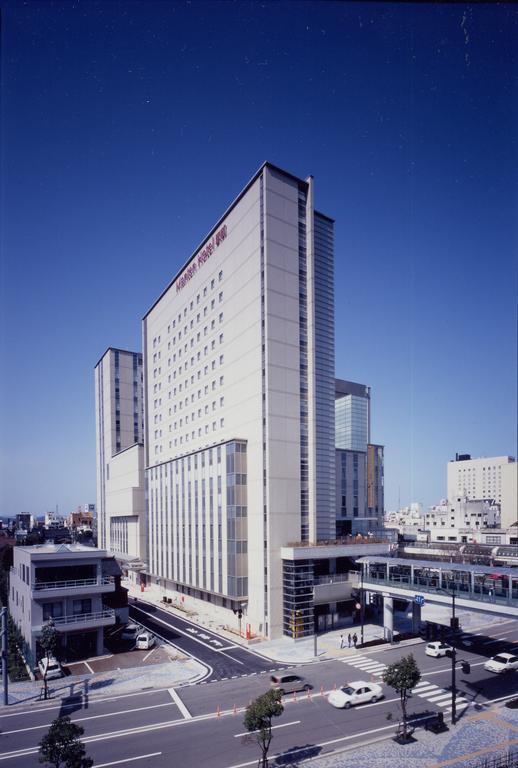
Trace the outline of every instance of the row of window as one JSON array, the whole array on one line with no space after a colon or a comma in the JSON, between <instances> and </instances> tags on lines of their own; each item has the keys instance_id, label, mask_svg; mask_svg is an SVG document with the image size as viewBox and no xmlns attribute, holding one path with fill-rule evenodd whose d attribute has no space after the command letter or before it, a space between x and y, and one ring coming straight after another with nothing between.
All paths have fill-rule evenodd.
<instances>
[{"instance_id":1,"label":"row of window","mask_svg":"<svg viewBox=\"0 0 518 768\"><path fill-rule=\"evenodd\" d=\"M209 287L208 285L203 288L202 293L198 293L196 297L196 302L191 300L189 307L185 306L183 312L183 317L187 317L187 311L193 311L195 304L199 305L201 298L205 298L208 293ZM176 324L180 325L182 321L182 313L179 313L177 317L173 319L167 328L167 333L169 333L176 328ZM161 334L153 338L153 348L156 348L161 342ZM214 289L216 284L216 280L214 277L210 282L210 290ZM218 275L218 282L221 282L223 278L223 272L221 269ZM222 300L222 294L220 291L218 298L221 303ZM215 302L214 298L211 302L211 308L214 308ZM207 305L204 309L204 316L207 312ZM183 330L187 333L187 324ZM180 333L179 338L181 338L181 330ZM193 328L191 320L191 328ZM198 314L198 321L200 316Z\"/></svg>"}]
</instances>

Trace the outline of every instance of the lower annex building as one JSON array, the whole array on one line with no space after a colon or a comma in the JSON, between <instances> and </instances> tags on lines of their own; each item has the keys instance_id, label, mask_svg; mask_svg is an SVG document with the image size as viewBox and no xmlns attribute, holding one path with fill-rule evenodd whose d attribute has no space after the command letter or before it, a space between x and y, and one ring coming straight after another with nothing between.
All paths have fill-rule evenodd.
<instances>
[{"instance_id":1,"label":"lower annex building","mask_svg":"<svg viewBox=\"0 0 518 768\"><path fill-rule=\"evenodd\" d=\"M356 556L385 551L388 545L369 543L331 545L337 534L337 495L335 430L333 220L313 208L313 178L301 179L265 162L227 210L143 318L144 427L144 460L147 503L147 573L166 592L182 592L230 610L242 607L251 632L268 637L312 634L316 621L312 581L316 574L325 587L325 574L349 570ZM336 617L340 598L352 596L344 578L341 590L321 595L322 615ZM378 503L382 503L382 450L377 455Z\"/></svg>"}]
</instances>

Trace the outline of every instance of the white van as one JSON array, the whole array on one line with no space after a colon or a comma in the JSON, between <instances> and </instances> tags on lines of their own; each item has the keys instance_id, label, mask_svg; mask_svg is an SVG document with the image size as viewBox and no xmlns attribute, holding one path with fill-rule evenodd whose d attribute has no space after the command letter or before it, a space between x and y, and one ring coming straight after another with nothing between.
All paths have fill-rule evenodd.
<instances>
[{"instance_id":1,"label":"white van","mask_svg":"<svg viewBox=\"0 0 518 768\"><path fill-rule=\"evenodd\" d=\"M151 633L147 631L139 633L136 639L136 648L139 650L146 650L150 649L154 647L156 641L155 636Z\"/></svg>"},{"instance_id":2,"label":"white van","mask_svg":"<svg viewBox=\"0 0 518 768\"><path fill-rule=\"evenodd\" d=\"M38 665L39 670L43 678L45 675L45 670L47 670L46 679L49 680L61 678L64 674L60 664L56 658L52 656L42 658L39 662Z\"/></svg>"}]
</instances>

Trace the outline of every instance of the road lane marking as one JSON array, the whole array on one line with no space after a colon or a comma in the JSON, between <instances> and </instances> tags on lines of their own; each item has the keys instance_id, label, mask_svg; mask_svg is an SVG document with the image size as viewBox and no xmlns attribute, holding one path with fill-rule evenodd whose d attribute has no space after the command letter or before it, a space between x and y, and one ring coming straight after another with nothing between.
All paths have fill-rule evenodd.
<instances>
[{"instance_id":1,"label":"road lane marking","mask_svg":"<svg viewBox=\"0 0 518 768\"><path fill-rule=\"evenodd\" d=\"M185 624L189 624L197 629L203 629L199 625L182 616L181 618L175 614L170 614L161 607L147 601L139 597L135 599L142 603L150 606L156 608L166 615L169 615L176 619L178 619ZM233 647L239 647L246 651L246 653L253 655L260 659L271 663L272 660L268 657L249 647L243 646L240 644L234 644ZM216 633L212 630L203 630L210 632L215 638L229 642L228 638L225 637ZM138 604L132 604L130 607L138 608ZM212 650L218 650L213 648L212 648Z\"/></svg>"},{"instance_id":2,"label":"road lane marking","mask_svg":"<svg viewBox=\"0 0 518 768\"><path fill-rule=\"evenodd\" d=\"M302 722L300 721L294 721L278 725L271 726L271 730L276 729L287 727L293 725L299 724ZM234 738L238 738L249 735L254 733L258 733L259 731L255 730L253 731L249 731L237 734L234 735Z\"/></svg>"},{"instance_id":3,"label":"road lane marking","mask_svg":"<svg viewBox=\"0 0 518 768\"><path fill-rule=\"evenodd\" d=\"M0 713L0 719L11 717L15 717L50 711L56 709L73 709L77 708L78 704L84 705L85 694L81 692L77 694L73 694L71 698L77 698L77 701L71 703L49 704L49 706L42 707L21 711L14 711L7 713ZM87 692L86 697L89 706L111 702L121 699L160 693L169 690L166 688L158 688L151 690L143 690L111 697L97 696L90 696L90 692ZM18 706L13 703L12 707Z\"/></svg>"},{"instance_id":4,"label":"road lane marking","mask_svg":"<svg viewBox=\"0 0 518 768\"><path fill-rule=\"evenodd\" d=\"M140 707L133 709L129 709L116 712L105 713L97 715L92 715L85 717L72 719L72 722L80 722L95 719L99 719L108 717L117 716L129 713L141 712L141 711L165 707L173 705L173 702L168 702L164 703L152 705L144 707ZM48 727L48 723L32 726L9 731L2 731L2 735L7 735L17 733L35 730Z\"/></svg>"},{"instance_id":5,"label":"road lane marking","mask_svg":"<svg viewBox=\"0 0 518 768\"><path fill-rule=\"evenodd\" d=\"M187 708L174 688L169 688L169 693L172 698L176 704L181 713L185 719L192 719L192 715Z\"/></svg>"},{"instance_id":6,"label":"road lane marking","mask_svg":"<svg viewBox=\"0 0 518 768\"><path fill-rule=\"evenodd\" d=\"M144 663L152 653L156 650L158 646L156 646L150 650L144 657L142 660Z\"/></svg>"},{"instance_id":7,"label":"road lane marking","mask_svg":"<svg viewBox=\"0 0 518 768\"><path fill-rule=\"evenodd\" d=\"M149 758L162 755L162 752L154 752L156 753L151 753L144 755L132 757L110 762L97 765L97 768L108 768L108 766L120 765L121 764Z\"/></svg>"},{"instance_id":8,"label":"road lane marking","mask_svg":"<svg viewBox=\"0 0 518 768\"><path fill-rule=\"evenodd\" d=\"M246 664L225 653L222 649L215 648L197 637L186 630L182 630L177 626L170 624L164 620L157 616L150 615L145 611L137 606L131 605L132 608L141 612L151 621L159 622L165 625L170 631L178 632L203 646L208 649L214 652L222 655L243 666ZM205 665L208 666L206 662L200 660L191 653L184 650L185 649L180 649L183 653L187 653ZM171 641L160 638L173 645L174 645Z\"/></svg>"}]
</instances>

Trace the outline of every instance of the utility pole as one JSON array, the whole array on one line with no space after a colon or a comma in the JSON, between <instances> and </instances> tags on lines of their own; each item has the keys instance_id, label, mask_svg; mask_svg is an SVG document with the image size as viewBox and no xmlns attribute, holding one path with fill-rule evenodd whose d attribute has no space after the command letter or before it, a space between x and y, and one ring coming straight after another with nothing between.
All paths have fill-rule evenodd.
<instances>
[{"instance_id":1,"label":"utility pole","mask_svg":"<svg viewBox=\"0 0 518 768\"><path fill-rule=\"evenodd\" d=\"M0 612L0 618L1 626L0 630L1 640L2 677L3 687L3 702L6 707L8 704L8 664L7 641L7 636L8 632L7 625L7 608L3 607Z\"/></svg>"},{"instance_id":2,"label":"utility pole","mask_svg":"<svg viewBox=\"0 0 518 768\"><path fill-rule=\"evenodd\" d=\"M451 620L452 638L452 649L451 660L452 664L451 697L451 717L453 726L456 722L456 658L455 635L457 624L455 613L455 582L452 583L452 616Z\"/></svg>"},{"instance_id":3,"label":"utility pole","mask_svg":"<svg viewBox=\"0 0 518 768\"><path fill-rule=\"evenodd\" d=\"M365 595L363 583L364 571L364 563L361 563L361 584L360 601L361 609L360 607L361 617L361 633L360 640L361 646L363 646L364 640L364 626L365 604Z\"/></svg>"}]
</instances>

